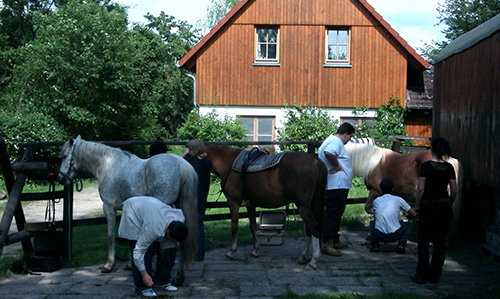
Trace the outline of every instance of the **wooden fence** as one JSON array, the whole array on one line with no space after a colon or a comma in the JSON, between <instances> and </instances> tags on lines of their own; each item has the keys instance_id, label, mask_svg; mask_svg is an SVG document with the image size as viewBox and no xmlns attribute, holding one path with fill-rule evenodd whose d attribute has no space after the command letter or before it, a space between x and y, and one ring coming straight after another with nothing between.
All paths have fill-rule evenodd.
<instances>
[{"instance_id":1,"label":"wooden fence","mask_svg":"<svg viewBox=\"0 0 500 299\"><path fill-rule=\"evenodd\" d=\"M11 165L4 141L0 136L0 164L9 195L9 200L0 224L1 235L0 244L0 256L4 246L18 242L22 242L23 248L26 256L32 250L31 239L34 231L47 228L49 223L45 222L33 223L26 223L20 201L27 201L64 199L63 210L63 221L55 221L55 228L63 229L65 249L64 256L71 259L72 241L72 227L102 224L107 224L105 217L101 217L85 219L73 219L73 184L66 185L63 191L34 193L22 193L23 187L27 180L46 180L51 168L60 166L61 159L57 157L40 157L36 155L37 149L45 147L62 147L62 142L21 143L21 147L26 148L25 155L21 163ZM307 145L307 152L314 154L321 142L315 141L283 141L255 142L225 142L221 144L239 147L303 144ZM399 142L410 138L402 136L391 136L390 139L379 141L393 142L393 149L397 151L412 151L423 150L419 147L402 147ZM138 145L143 146L149 146L153 141L107 141L102 143L114 147ZM230 219L230 213L207 214L206 221L210 221ZM227 201L207 202L207 208L228 208ZM17 235L7 236L13 218L15 218L18 231ZM348 204L362 203L366 202L366 198L349 198ZM296 215L299 211L289 207L283 208L288 215ZM186 145L187 142L172 142L163 142L168 145ZM240 211L239 218L248 218L248 214ZM14 180L14 172L18 175Z\"/></svg>"}]
</instances>

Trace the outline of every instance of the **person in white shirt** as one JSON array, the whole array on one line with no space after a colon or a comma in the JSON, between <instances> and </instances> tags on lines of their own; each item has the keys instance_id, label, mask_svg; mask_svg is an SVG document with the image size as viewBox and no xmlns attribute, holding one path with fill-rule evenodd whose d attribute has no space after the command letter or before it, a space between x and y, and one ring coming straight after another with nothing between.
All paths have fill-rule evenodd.
<instances>
[{"instance_id":1,"label":"person in white shirt","mask_svg":"<svg viewBox=\"0 0 500 299\"><path fill-rule=\"evenodd\" d=\"M391 194L394 188L394 184L391 180L385 179L380 183L380 188L383 194L375 199L373 203L373 210L374 220L370 222L370 233L372 238L370 252L380 252L379 242L386 242L386 243L398 241L397 253L405 253L407 240L406 233L408 228L406 222L400 221L400 211L403 211L405 215L409 214L415 218L416 213L403 198Z\"/></svg>"},{"instance_id":2,"label":"person in white shirt","mask_svg":"<svg viewBox=\"0 0 500 299\"><path fill-rule=\"evenodd\" d=\"M152 262L154 253L167 253L168 248L177 247L176 243L185 241L188 234L188 229L184 223L185 219L182 210L174 208L153 197L144 196L130 198L124 201L122 214L118 233L119 237L129 240L129 246L132 253L132 271L136 294L146 297L156 297L156 293L151 288L154 283L161 286L168 291L174 291L178 289L171 284L171 277L169 267L161 264L166 262L169 258L163 258L158 254L157 259L156 270L153 276L153 271Z\"/></svg>"},{"instance_id":3,"label":"person in white shirt","mask_svg":"<svg viewBox=\"0 0 500 299\"><path fill-rule=\"evenodd\" d=\"M327 168L328 172L325 200L325 210L323 234L323 245L321 253L334 256L340 256L341 252L337 249L347 248L347 244L341 243L339 233L341 218L345 210L349 190L352 185L352 168L349 156L346 151L344 145L349 142L356 129L350 123L343 123L338 128L335 135L331 135L323 142L318 151L318 156L323 162Z\"/></svg>"}]
</instances>

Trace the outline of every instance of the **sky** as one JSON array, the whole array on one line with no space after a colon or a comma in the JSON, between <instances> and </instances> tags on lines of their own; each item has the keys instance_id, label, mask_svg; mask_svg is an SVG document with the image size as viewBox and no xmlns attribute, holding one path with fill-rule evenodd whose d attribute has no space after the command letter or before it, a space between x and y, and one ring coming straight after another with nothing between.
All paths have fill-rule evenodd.
<instances>
[{"instance_id":1,"label":"sky","mask_svg":"<svg viewBox=\"0 0 500 299\"><path fill-rule=\"evenodd\" d=\"M433 40L439 42L445 40L444 35L440 32L444 29L444 25L436 26L438 20L437 18L438 14L436 9L444 0L376 0L367 0L374 8L413 48L422 47L424 43L429 43ZM178 20L186 21L192 25L196 25L198 21L204 19L207 13L207 9L212 0L116 0L120 3L130 7L128 11L130 20L136 22L145 23L145 19L143 16L149 13L157 17L162 11Z\"/></svg>"}]
</instances>

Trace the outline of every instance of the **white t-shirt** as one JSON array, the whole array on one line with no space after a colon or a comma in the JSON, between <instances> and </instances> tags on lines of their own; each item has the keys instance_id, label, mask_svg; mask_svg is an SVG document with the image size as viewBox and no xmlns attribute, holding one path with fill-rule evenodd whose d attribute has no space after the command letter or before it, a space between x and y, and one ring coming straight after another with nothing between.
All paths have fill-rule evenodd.
<instances>
[{"instance_id":1,"label":"white t-shirt","mask_svg":"<svg viewBox=\"0 0 500 299\"><path fill-rule=\"evenodd\" d=\"M123 204L123 212L121 218L120 225L118 233L119 237L131 240L136 240L137 242L133 252L134 263L140 271L145 270L144 256L149 246L155 241L159 241L162 248L169 248L177 246L174 242L165 237L165 232L172 221L179 221L184 223L185 219L182 210L173 208L157 199L153 197L144 196L128 198Z\"/></svg>"},{"instance_id":2,"label":"white t-shirt","mask_svg":"<svg viewBox=\"0 0 500 299\"><path fill-rule=\"evenodd\" d=\"M318 156L325 164L328 170L334 167L330 162L325 156L325 152L328 152L333 155L337 157L342 170L334 174L328 174L328 180L326 190L341 189L350 189L352 185L352 168L349 156L346 151L343 143L341 139L333 135L331 135L323 142L318 151Z\"/></svg>"},{"instance_id":3,"label":"white t-shirt","mask_svg":"<svg viewBox=\"0 0 500 299\"><path fill-rule=\"evenodd\" d=\"M399 220L400 210L402 210L407 213L411 208L405 200L401 197L390 194L385 194L376 198L373 203L373 210L375 221L375 228L381 232L385 234L393 233L401 227Z\"/></svg>"}]
</instances>

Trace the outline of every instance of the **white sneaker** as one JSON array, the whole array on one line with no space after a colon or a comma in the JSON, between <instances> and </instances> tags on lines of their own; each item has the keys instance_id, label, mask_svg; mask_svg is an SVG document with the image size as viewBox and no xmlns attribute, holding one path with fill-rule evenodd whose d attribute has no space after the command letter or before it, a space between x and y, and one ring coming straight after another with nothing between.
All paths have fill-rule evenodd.
<instances>
[{"instance_id":1,"label":"white sneaker","mask_svg":"<svg viewBox=\"0 0 500 299\"><path fill-rule=\"evenodd\" d=\"M163 288L167 291L177 291L178 289L178 288L174 286L170 283L163 285Z\"/></svg>"},{"instance_id":2,"label":"white sneaker","mask_svg":"<svg viewBox=\"0 0 500 299\"><path fill-rule=\"evenodd\" d=\"M157 295L151 288L147 288L149 289L146 289L141 292L141 296L150 298L152 297L156 297Z\"/></svg>"}]
</instances>

